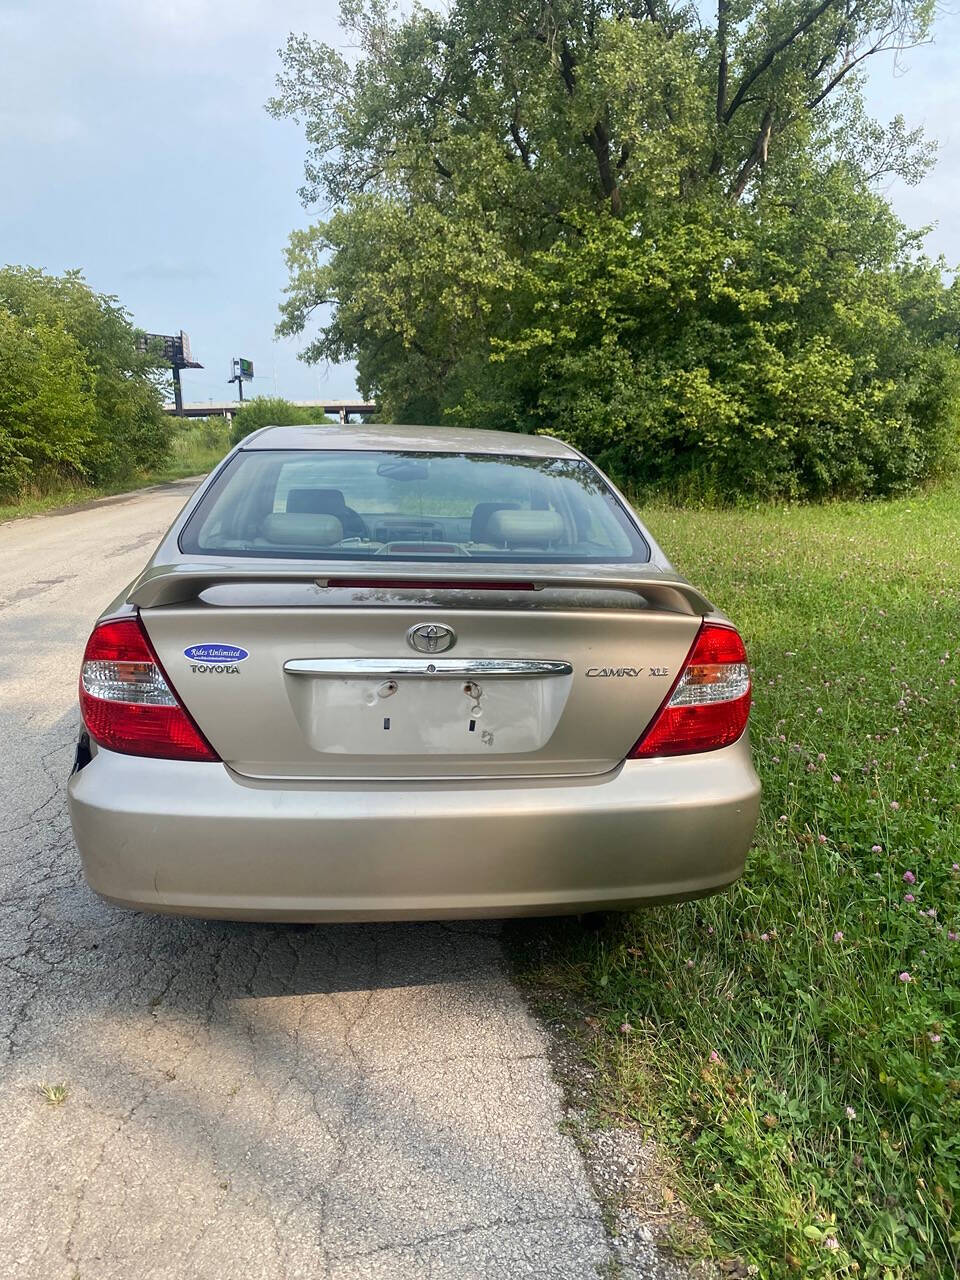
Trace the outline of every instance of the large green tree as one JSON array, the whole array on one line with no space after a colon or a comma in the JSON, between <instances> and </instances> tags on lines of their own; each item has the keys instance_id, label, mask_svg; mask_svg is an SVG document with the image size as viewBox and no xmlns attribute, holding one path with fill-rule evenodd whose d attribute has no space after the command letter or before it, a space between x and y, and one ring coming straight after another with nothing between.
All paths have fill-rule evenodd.
<instances>
[{"instance_id":1,"label":"large green tree","mask_svg":"<svg viewBox=\"0 0 960 1280\"><path fill-rule=\"evenodd\" d=\"M858 71L870 57L926 40L934 6L927 0L718 0L712 25L695 8L650 0L455 0L443 13L421 8L399 17L381 0L349 0L342 13L356 52L349 58L302 35L288 40L271 112L304 120L309 143L303 199L332 206L331 216L292 236L280 332L298 335L322 319L303 354L308 359L355 359L364 393L379 396L388 416L547 430L573 438L634 482L710 485L718 492L888 492L930 474L949 453L957 394L958 299L876 191L882 177L921 178L932 150L898 118L883 127L864 112Z\"/></svg>"}]
</instances>

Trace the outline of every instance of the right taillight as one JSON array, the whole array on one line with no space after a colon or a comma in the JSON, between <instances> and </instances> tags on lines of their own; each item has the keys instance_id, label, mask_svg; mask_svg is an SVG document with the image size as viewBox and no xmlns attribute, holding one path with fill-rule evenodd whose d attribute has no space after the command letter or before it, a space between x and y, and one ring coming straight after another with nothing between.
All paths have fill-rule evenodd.
<instances>
[{"instance_id":1,"label":"right taillight","mask_svg":"<svg viewBox=\"0 0 960 1280\"><path fill-rule=\"evenodd\" d=\"M736 741L746 728L751 702L750 675L743 641L734 628L704 621L674 686L655 717L629 754L629 759L688 754L718 749Z\"/></svg>"},{"instance_id":2,"label":"right taillight","mask_svg":"<svg viewBox=\"0 0 960 1280\"><path fill-rule=\"evenodd\" d=\"M80 703L84 725L96 743L115 752L159 758L196 761L216 761L220 759L174 693L138 617L98 623L86 645L80 679Z\"/></svg>"}]
</instances>

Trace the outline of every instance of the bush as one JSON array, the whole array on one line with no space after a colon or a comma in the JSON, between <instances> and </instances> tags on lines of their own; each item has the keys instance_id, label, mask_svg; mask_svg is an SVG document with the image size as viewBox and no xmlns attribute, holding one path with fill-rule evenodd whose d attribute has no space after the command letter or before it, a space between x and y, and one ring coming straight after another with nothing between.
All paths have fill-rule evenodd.
<instances>
[{"instance_id":1,"label":"bush","mask_svg":"<svg viewBox=\"0 0 960 1280\"><path fill-rule=\"evenodd\" d=\"M246 402L234 417L230 443L237 444L246 436L262 427L272 425L303 425L332 423L320 407L301 406L280 397L266 397L260 396Z\"/></svg>"},{"instance_id":2,"label":"bush","mask_svg":"<svg viewBox=\"0 0 960 1280\"><path fill-rule=\"evenodd\" d=\"M90 370L76 342L62 326L42 323L30 328L17 317L0 308L0 493L17 493L35 477L53 471L81 473L95 431Z\"/></svg>"},{"instance_id":3,"label":"bush","mask_svg":"<svg viewBox=\"0 0 960 1280\"><path fill-rule=\"evenodd\" d=\"M139 469L156 467L166 459L172 427L162 412L162 389L167 373L155 366L155 358L136 351L136 333L125 311L113 296L94 293L76 271L58 278L30 268L8 267L0 270L0 493L17 496L28 486L38 487L60 479L99 484L117 482Z\"/></svg>"},{"instance_id":4,"label":"bush","mask_svg":"<svg viewBox=\"0 0 960 1280\"><path fill-rule=\"evenodd\" d=\"M760 226L737 209L701 210L693 221L655 226L646 234L611 218L584 220L579 236L535 257L523 287L530 300L514 335L491 344L501 381L490 393L489 417L508 414L517 428L547 431L571 440L635 490L709 494L714 501L748 498L866 496L900 494L947 468L956 455L960 378L955 335L960 322L960 291L944 289L936 265L911 259L897 227L877 200L859 209L852 193L839 179L836 190L806 193L807 209L771 212ZM879 269L867 260L867 234L879 229L889 242ZM447 410L458 422L472 420L485 392L475 390L474 398ZM799 234L794 222L801 211L810 225Z\"/></svg>"}]
</instances>

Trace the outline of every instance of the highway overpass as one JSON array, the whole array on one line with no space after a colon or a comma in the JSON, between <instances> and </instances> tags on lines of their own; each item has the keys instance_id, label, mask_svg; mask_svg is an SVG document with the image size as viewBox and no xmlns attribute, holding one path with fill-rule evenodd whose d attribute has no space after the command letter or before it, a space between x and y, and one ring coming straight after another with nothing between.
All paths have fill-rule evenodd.
<instances>
[{"instance_id":1,"label":"highway overpass","mask_svg":"<svg viewBox=\"0 0 960 1280\"><path fill-rule=\"evenodd\" d=\"M337 421L348 422L353 418L366 418L377 412L378 406L371 402L344 400L301 400L290 402L298 407L311 408L321 408L326 415ZM242 406L238 400L226 400L183 403L183 416L190 418L217 416L231 418ZM164 405L164 413L174 416L177 410L172 402Z\"/></svg>"}]
</instances>

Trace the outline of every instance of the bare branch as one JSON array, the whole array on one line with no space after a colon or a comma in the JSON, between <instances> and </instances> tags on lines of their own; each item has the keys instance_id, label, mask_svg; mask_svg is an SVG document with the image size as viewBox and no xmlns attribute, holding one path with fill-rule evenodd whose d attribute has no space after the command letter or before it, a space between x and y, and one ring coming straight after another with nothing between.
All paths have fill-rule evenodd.
<instances>
[{"instance_id":1,"label":"bare branch","mask_svg":"<svg viewBox=\"0 0 960 1280\"><path fill-rule=\"evenodd\" d=\"M745 97L752 86L770 67L778 55L784 51L818 20L838 0L820 0L820 2L801 19L787 34L770 46L758 63L746 74L729 105L723 113L723 122L728 123L742 104Z\"/></svg>"},{"instance_id":2,"label":"bare branch","mask_svg":"<svg viewBox=\"0 0 960 1280\"><path fill-rule=\"evenodd\" d=\"M927 44L930 41L918 41L911 44L903 45L896 42L889 42L888 33L884 33L876 43L854 58L848 58L822 90L805 104L808 110L813 110L841 83L844 78L866 59L880 52L884 52L894 48L901 52Z\"/></svg>"},{"instance_id":3,"label":"bare branch","mask_svg":"<svg viewBox=\"0 0 960 1280\"><path fill-rule=\"evenodd\" d=\"M731 200L735 202L741 198L749 180L756 168L766 164L769 145L773 131L775 109L772 103L765 111L758 134L750 154L741 167L728 193Z\"/></svg>"}]
</instances>

